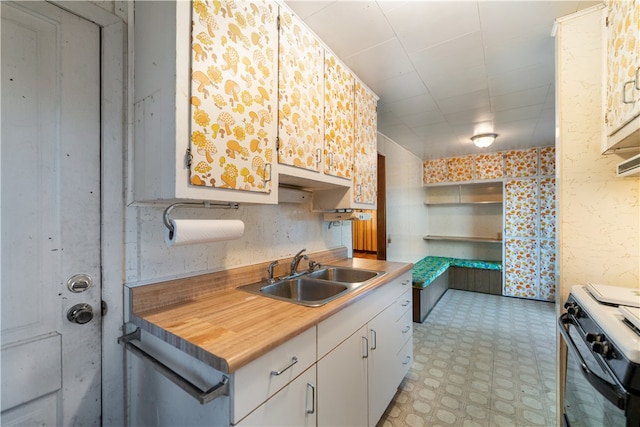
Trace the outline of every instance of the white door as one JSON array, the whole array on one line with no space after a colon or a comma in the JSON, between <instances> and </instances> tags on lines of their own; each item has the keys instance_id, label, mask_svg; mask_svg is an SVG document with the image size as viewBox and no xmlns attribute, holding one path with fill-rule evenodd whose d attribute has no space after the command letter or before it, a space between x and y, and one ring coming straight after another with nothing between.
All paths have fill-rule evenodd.
<instances>
[{"instance_id":1,"label":"white door","mask_svg":"<svg viewBox=\"0 0 640 427\"><path fill-rule=\"evenodd\" d=\"M1 238L1 425L99 425L101 414L101 338L100 195L100 27L43 1L12 3L2 1L1 6L1 193L0 216ZM87 304L93 309L93 315L84 307L77 304Z\"/></svg>"}]
</instances>

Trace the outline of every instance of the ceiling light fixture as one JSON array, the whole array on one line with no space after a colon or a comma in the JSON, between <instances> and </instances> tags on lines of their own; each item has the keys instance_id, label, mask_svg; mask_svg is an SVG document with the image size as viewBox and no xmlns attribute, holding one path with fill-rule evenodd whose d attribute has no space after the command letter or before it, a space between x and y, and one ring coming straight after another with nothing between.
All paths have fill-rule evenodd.
<instances>
[{"instance_id":1,"label":"ceiling light fixture","mask_svg":"<svg viewBox=\"0 0 640 427\"><path fill-rule=\"evenodd\" d=\"M471 139L476 146L480 148L485 148L491 145L495 140L498 135L499 134L493 133L487 133L483 134L480 134L472 136Z\"/></svg>"}]
</instances>

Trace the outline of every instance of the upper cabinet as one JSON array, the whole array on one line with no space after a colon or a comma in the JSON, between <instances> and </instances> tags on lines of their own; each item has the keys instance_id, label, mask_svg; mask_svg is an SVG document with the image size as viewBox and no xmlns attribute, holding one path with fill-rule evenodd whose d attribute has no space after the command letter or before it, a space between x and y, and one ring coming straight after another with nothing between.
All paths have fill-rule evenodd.
<instances>
[{"instance_id":1,"label":"upper cabinet","mask_svg":"<svg viewBox=\"0 0 640 427\"><path fill-rule=\"evenodd\" d=\"M278 147L278 163L316 172L320 171L324 141L324 106L323 97L324 49L315 36L289 11L283 9L280 15L279 91L278 122L279 126Z\"/></svg>"},{"instance_id":2,"label":"upper cabinet","mask_svg":"<svg viewBox=\"0 0 640 427\"><path fill-rule=\"evenodd\" d=\"M324 150L324 173L338 177L351 179L352 175L354 148L354 84L355 80L349 69L330 51L326 51L324 73L325 81L324 112L325 132L324 139L325 143Z\"/></svg>"},{"instance_id":3,"label":"upper cabinet","mask_svg":"<svg viewBox=\"0 0 640 427\"><path fill-rule=\"evenodd\" d=\"M186 199L260 203L277 203L277 176L272 169L276 135L278 34L277 29L277 4L267 1L208 3L197 1L192 2L135 2L135 58L134 91L135 105L134 197L136 201Z\"/></svg>"},{"instance_id":4,"label":"upper cabinet","mask_svg":"<svg viewBox=\"0 0 640 427\"><path fill-rule=\"evenodd\" d=\"M620 1L608 0L607 5L605 22L606 28L606 50L605 85L606 107L605 116L606 134L603 145L603 152L612 152L617 149L633 147L640 148L640 0Z\"/></svg>"},{"instance_id":5,"label":"upper cabinet","mask_svg":"<svg viewBox=\"0 0 640 427\"><path fill-rule=\"evenodd\" d=\"M315 191L335 190L345 196L346 203L330 202L321 210L331 210L362 205L369 209L375 204L376 182L376 96L361 83L358 87L359 107L355 107L355 76L283 3L267 0L207 2L195 1L136 2L134 12L134 99L133 202L195 200L277 204L279 184Z\"/></svg>"},{"instance_id":6,"label":"upper cabinet","mask_svg":"<svg viewBox=\"0 0 640 427\"><path fill-rule=\"evenodd\" d=\"M355 125L353 191L353 202L371 206L376 204L377 194L377 96L358 80L355 83Z\"/></svg>"}]
</instances>

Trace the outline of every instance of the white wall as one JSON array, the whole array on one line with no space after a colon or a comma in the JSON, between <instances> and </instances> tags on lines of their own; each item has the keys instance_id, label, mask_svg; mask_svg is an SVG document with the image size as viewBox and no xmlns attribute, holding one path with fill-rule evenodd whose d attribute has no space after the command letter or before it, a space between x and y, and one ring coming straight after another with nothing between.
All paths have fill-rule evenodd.
<instances>
[{"instance_id":1,"label":"white wall","mask_svg":"<svg viewBox=\"0 0 640 427\"><path fill-rule=\"evenodd\" d=\"M422 161L416 156L385 136L378 133L378 152L385 155L386 183L386 202L387 238L392 240L387 247L387 259L391 261L415 262L428 255L426 243L422 238L426 233L427 221L427 211L423 203L422 172Z\"/></svg>"},{"instance_id":2,"label":"white wall","mask_svg":"<svg viewBox=\"0 0 640 427\"><path fill-rule=\"evenodd\" d=\"M558 35L557 64L558 70L557 93L559 132L557 143L558 176L559 260L560 289L558 303L565 302L571 286L588 282L593 282L625 287L638 288L640 281L640 178L616 178L614 166L624 158L618 155L601 156L602 126L602 32L600 28L600 12L585 16L578 16L562 23Z\"/></svg>"}]
</instances>

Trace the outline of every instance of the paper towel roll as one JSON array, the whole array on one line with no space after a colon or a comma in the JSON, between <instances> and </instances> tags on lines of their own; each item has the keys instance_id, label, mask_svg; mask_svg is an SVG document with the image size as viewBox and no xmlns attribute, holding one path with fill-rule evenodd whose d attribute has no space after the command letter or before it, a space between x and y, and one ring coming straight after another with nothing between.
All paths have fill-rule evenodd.
<instances>
[{"instance_id":1,"label":"paper towel roll","mask_svg":"<svg viewBox=\"0 0 640 427\"><path fill-rule=\"evenodd\" d=\"M173 220L169 220L173 227L173 232L170 237L170 230L168 230L164 238L168 246L179 246L191 244L204 243L236 239L242 237L244 230L244 223L240 220L214 220L192 219L183 219Z\"/></svg>"}]
</instances>

